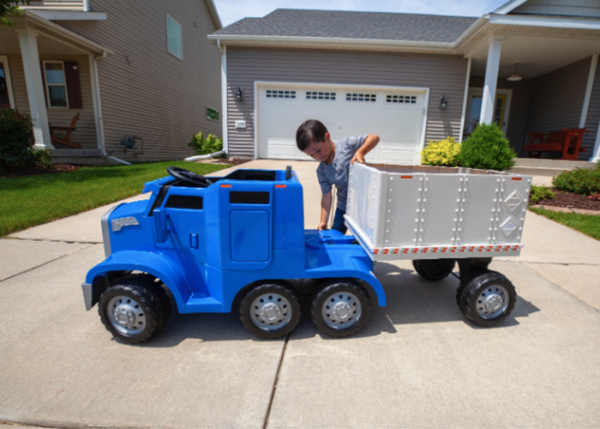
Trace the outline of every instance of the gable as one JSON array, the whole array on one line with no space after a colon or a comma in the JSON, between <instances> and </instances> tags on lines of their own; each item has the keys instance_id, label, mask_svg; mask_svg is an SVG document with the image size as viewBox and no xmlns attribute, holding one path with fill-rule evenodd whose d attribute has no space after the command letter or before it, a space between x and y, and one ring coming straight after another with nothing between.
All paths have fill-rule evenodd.
<instances>
[{"instance_id":1,"label":"gable","mask_svg":"<svg viewBox=\"0 0 600 429\"><path fill-rule=\"evenodd\" d=\"M528 14L545 15L583 17L600 18L600 0L529 0L509 12L509 14Z\"/></svg>"}]
</instances>

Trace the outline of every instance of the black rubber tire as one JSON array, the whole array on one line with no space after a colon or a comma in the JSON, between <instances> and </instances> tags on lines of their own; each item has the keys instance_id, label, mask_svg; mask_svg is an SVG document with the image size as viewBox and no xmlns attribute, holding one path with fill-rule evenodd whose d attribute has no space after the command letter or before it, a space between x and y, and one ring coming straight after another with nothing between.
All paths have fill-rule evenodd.
<instances>
[{"instance_id":1,"label":"black rubber tire","mask_svg":"<svg viewBox=\"0 0 600 429\"><path fill-rule=\"evenodd\" d=\"M142 275L134 275L127 278L139 279L141 283L143 281L144 286L153 292L159 299L160 305L162 305L163 313L164 315L162 323L159 329L162 329L170 319L172 312L172 305L169 297L166 291L162 286L162 282L153 276L147 274Z\"/></svg>"},{"instance_id":2,"label":"black rubber tire","mask_svg":"<svg viewBox=\"0 0 600 429\"><path fill-rule=\"evenodd\" d=\"M456 302L462 312L462 309L461 302L462 298L462 294L463 294L467 284L472 281L473 278L488 272L489 271L485 271L481 272L472 272L463 279L460 280L460 283L458 289L457 287L456 296Z\"/></svg>"},{"instance_id":3,"label":"black rubber tire","mask_svg":"<svg viewBox=\"0 0 600 429\"><path fill-rule=\"evenodd\" d=\"M412 261L415 271L422 277L431 281L438 281L447 277L453 270L455 266L455 260L451 259L433 259L429 260L414 260Z\"/></svg>"},{"instance_id":4,"label":"black rubber tire","mask_svg":"<svg viewBox=\"0 0 600 429\"><path fill-rule=\"evenodd\" d=\"M292 331L299 322L301 315L301 306L297 294L289 287L279 284L270 283L259 285L249 290L241 302L239 308L240 318L245 328L251 333L260 338L267 339L275 339L283 337ZM262 329L253 323L250 308L254 300L260 296L269 293L277 294L283 296L289 301L291 307L292 315L289 321L286 325L279 329L271 331L266 329Z\"/></svg>"},{"instance_id":5,"label":"black rubber tire","mask_svg":"<svg viewBox=\"0 0 600 429\"><path fill-rule=\"evenodd\" d=\"M362 329L366 324L370 316L371 309L371 305L369 297L366 291L358 284L352 280L341 280L337 279L323 283L314 295L311 307L311 317L314 323L321 332L331 337L339 338L351 336ZM362 312L357 323L347 328L334 329L325 323L321 310L326 303L332 296L342 292L347 292L352 294L357 297L360 302L362 308Z\"/></svg>"},{"instance_id":6,"label":"black rubber tire","mask_svg":"<svg viewBox=\"0 0 600 429\"><path fill-rule=\"evenodd\" d=\"M139 281L139 279L123 279L117 284L108 288L101 296L98 308L99 315L104 326L116 338L126 343L133 344L137 344L145 341L156 335L164 323L165 314L159 299L155 293L145 287L144 282ZM120 332L113 326L109 319L107 312L107 307L111 299L120 295L129 297L139 305L145 314L146 322L144 329L134 335L127 335Z\"/></svg>"},{"instance_id":7,"label":"black rubber tire","mask_svg":"<svg viewBox=\"0 0 600 429\"><path fill-rule=\"evenodd\" d=\"M517 296L516 291L512 283L503 274L493 271L489 271L473 276L465 285L460 301L459 305L464 315L475 324L486 327L496 326L507 318L514 308ZM485 318L479 315L477 311L477 305L481 303L480 296L488 290L493 291L495 286L502 286L508 293L508 304L505 310L499 316L492 318Z\"/></svg>"}]
</instances>

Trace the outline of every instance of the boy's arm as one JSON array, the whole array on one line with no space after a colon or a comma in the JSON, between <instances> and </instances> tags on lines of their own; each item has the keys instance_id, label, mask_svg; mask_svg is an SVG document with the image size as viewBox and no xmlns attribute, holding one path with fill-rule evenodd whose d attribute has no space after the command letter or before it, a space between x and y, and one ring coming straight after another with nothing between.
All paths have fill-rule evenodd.
<instances>
[{"instance_id":1,"label":"boy's arm","mask_svg":"<svg viewBox=\"0 0 600 429\"><path fill-rule=\"evenodd\" d=\"M320 230L327 230L328 224L328 220L332 202L332 193L331 192L322 195L321 206L321 211L320 222L317 229Z\"/></svg>"},{"instance_id":2,"label":"boy's arm","mask_svg":"<svg viewBox=\"0 0 600 429\"><path fill-rule=\"evenodd\" d=\"M352 165L356 161L364 164L365 162L364 156L370 152L379 142L379 136L374 134L369 134L366 138L363 144L357 151L354 155L351 161Z\"/></svg>"}]
</instances>

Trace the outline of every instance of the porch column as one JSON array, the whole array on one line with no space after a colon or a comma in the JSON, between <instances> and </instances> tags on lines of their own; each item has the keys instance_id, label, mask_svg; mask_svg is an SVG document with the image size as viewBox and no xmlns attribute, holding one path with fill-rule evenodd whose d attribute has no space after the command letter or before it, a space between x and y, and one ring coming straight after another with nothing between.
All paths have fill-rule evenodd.
<instances>
[{"instance_id":1,"label":"porch column","mask_svg":"<svg viewBox=\"0 0 600 429\"><path fill-rule=\"evenodd\" d=\"M599 162L600 160L600 121L599 121L597 134L594 147L593 154L592 158L589 159L589 162Z\"/></svg>"},{"instance_id":2,"label":"porch column","mask_svg":"<svg viewBox=\"0 0 600 429\"><path fill-rule=\"evenodd\" d=\"M480 114L480 123L492 123L494 115L494 105L499 69L502 41L505 36L492 36L489 40L485 79L483 91L481 111Z\"/></svg>"},{"instance_id":3,"label":"porch column","mask_svg":"<svg viewBox=\"0 0 600 429\"><path fill-rule=\"evenodd\" d=\"M28 28L16 29L18 34L24 70L28 98L33 125L33 129L36 147L44 149L54 149L51 142L47 111L45 101L44 88L40 66L40 61L37 43L38 33Z\"/></svg>"}]
</instances>

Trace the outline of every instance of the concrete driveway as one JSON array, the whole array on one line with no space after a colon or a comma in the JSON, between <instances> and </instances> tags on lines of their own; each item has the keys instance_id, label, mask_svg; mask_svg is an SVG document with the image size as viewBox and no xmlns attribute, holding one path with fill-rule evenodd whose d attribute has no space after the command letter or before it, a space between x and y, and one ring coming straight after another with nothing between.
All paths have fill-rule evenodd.
<instances>
[{"instance_id":1,"label":"concrete driveway","mask_svg":"<svg viewBox=\"0 0 600 429\"><path fill-rule=\"evenodd\" d=\"M414 273L410 262L376 264L376 272L388 295L388 308L374 308L370 322L357 336L339 340L322 336L309 320L307 302L300 324L287 339L267 341L254 338L244 329L236 314L174 315L157 339L136 347L116 342L101 324L96 309L85 312L80 286L88 269L104 259L99 218L109 207L105 207L17 233L0 243L0 423L50 427L282 427L461 427L600 427L600 242L528 212L523 241L526 246L520 258L495 259L490 268L504 273L514 284L520 297L512 314L501 326L489 329L479 328L466 321L456 305L454 295L458 282L453 276L437 283L426 282ZM317 226L320 196L313 162L254 161L243 168L282 168L292 163L304 186L306 227Z\"/></svg>"}]
</instances>

